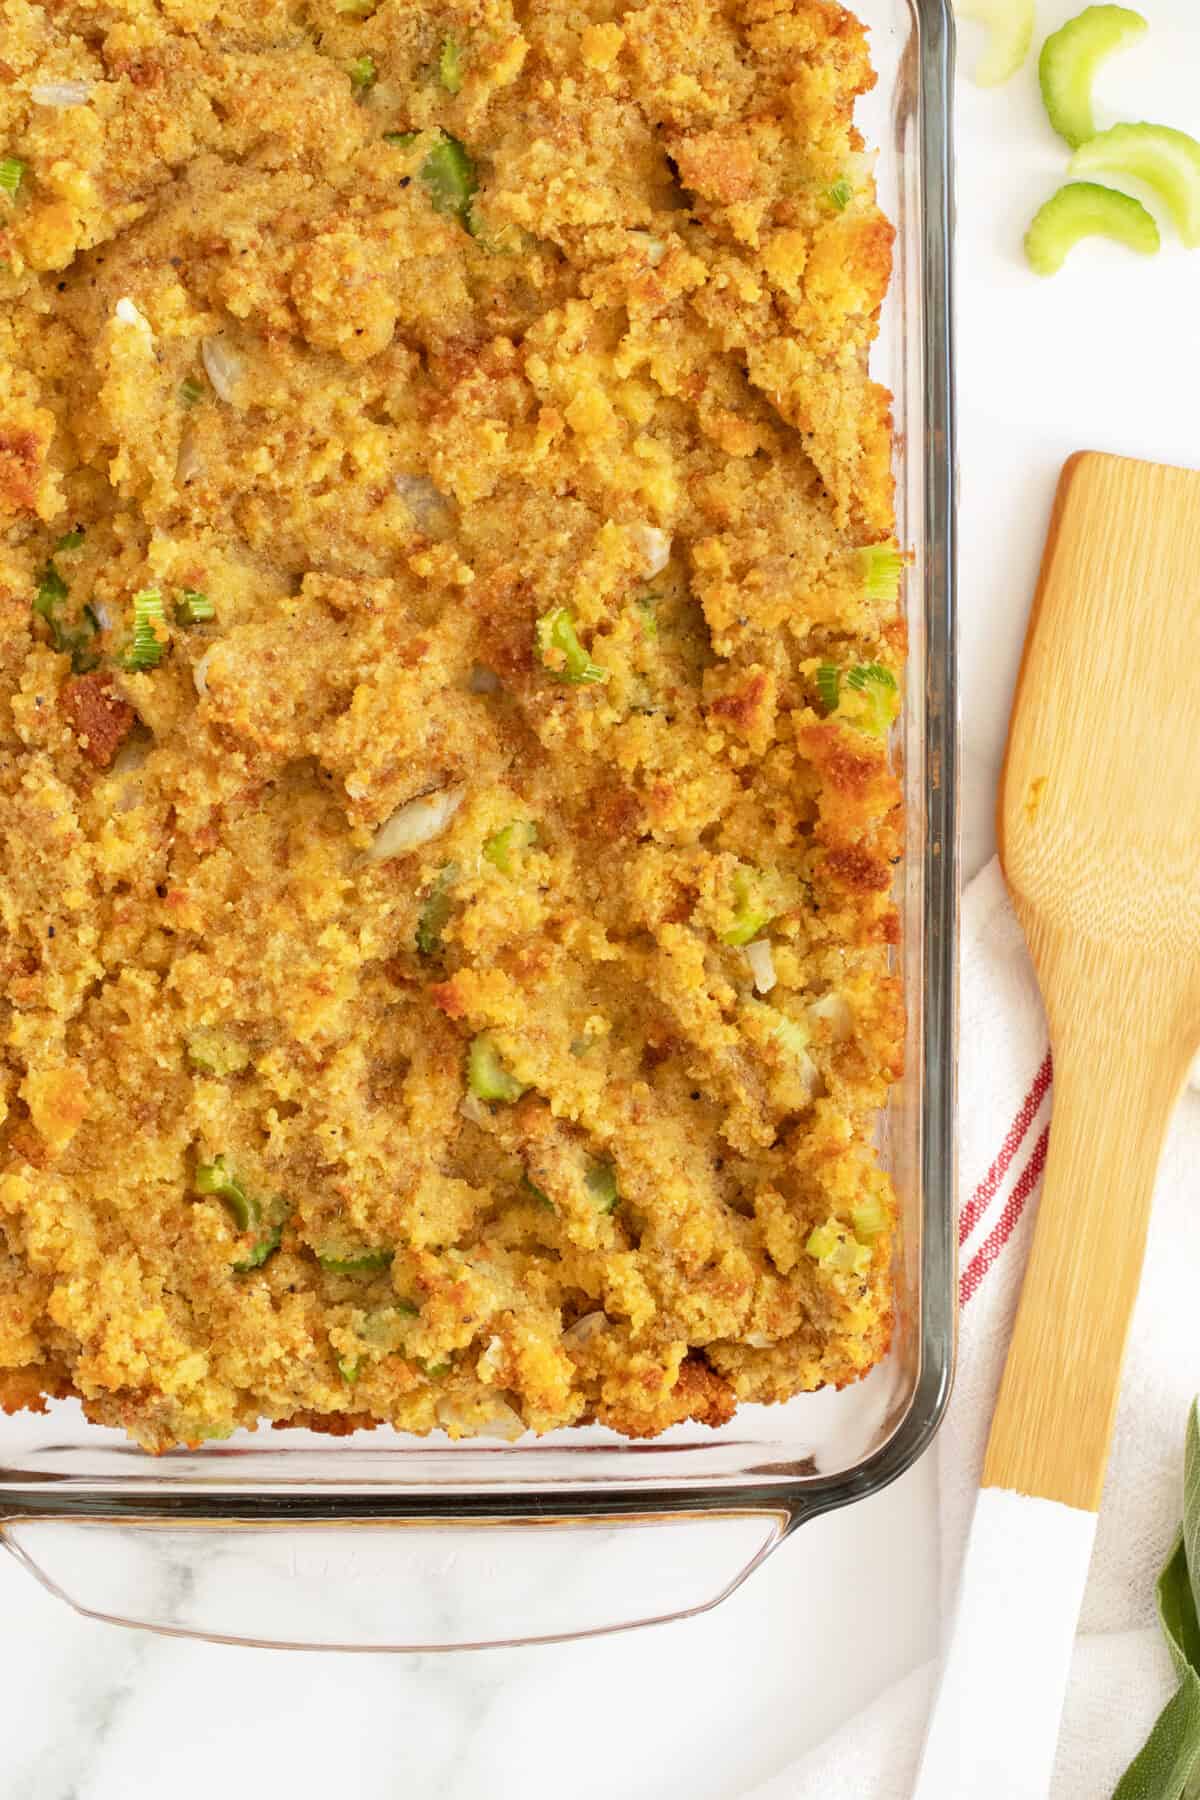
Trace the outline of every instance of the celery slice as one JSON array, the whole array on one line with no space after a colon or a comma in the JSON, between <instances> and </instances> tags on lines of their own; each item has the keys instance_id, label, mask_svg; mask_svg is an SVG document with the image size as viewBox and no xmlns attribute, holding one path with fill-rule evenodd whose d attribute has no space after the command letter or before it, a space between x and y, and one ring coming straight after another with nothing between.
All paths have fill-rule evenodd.
<instances>
[{"instance_id":1,"label":"celery slice","mask_svg":"<svg viewBox=\"0 0 1200 1800\"><path fill-rule=\"evenodd\" d=\"M590 1162L585 1174L585 1187L601 1214L612 1214L620 1200L615 1168L609 1160L595 1159Z\"/></svg>"},{"instance_id":2,"label":"celery slice","mask_svg":"<svg viewBox=\"0 0 1200 1800\"><path fill-rule=\"evenodd\" d=\"M1039 58L1039 77L1042 95L1051 126L1075 149L1095 135L1092 99L1092 88L1098 67L1110 55L1134 42L1147 31L1146 19L1129 8L1113 4L1093 4L1047 37Z\"/></svg>"},{"instance_id":3,"label":"celery slice","mask_svg":"<svg viewBox=\"0 0 1200 1800\"><path fill-rule=\"evenodd\" d=\"M901 576L905 559L903 553L889 542L864 547L858 552L862 567L863 590L865 597L880 601L892 601L898 598Z\"/></svg>"},{"instance_id":4,"label":"celery slice","mask_svg":"<svg viewBox=\"0 0 1200 1800\"><path fill-rule=\"evenodd\" d=\"M343 1255L332 1253L317 1252L317 1259L322 1269L327 1272L342 1275L356 1275L377 1273L389 1267L393 1259L394 1251L383 1248L369 1248Z\"/></svg>"},{"instance_id":5,"label":"celery slice","mask_svg":"<svg viewBox=\"0 0 1200 1800\"><path fill-rule=\"evenodd\" d=\"M457 95L461 91L464 68L464 57L462 48L451 34L445 39L440 53L438 68L440 81L445 90L452 95Z\"/></svg>"},{"instance_id":6,"label":"celery slice","mask_svg":"<svg viewBox=\"0 0 1200 1800\"><path fill-rule=\"evenodd\" d=\"M761 877L758 871L741 864L735 871L732 879L734 923L720 935L723 943L736 947L742 947L753 940L773 921L774 914L761 893Z\"/></svg>"},{"instance_id":7,"label":"celery slice","mask_svg":"<svg viewBox=\"0 0 1200 1800\"><path fill-rule=\"evenodd\" d=\"M524 1085L505 1069L494 1041L487 1032L474 1037L469 1050L467 1071L469 1088L478 1099L488 1102L513 1103L525 1092Z\"/></svg>"},{"instance_id":8,"label":"celery slice","mask_svg":"<svg viewBox=\"0 0 1200 1800\"><path fill-rule=\"evenodd\" d=\"M540 659L549 672L564 680L577 684L602 683L609 679L610 670L594 662L578 636L570 609L560 606L539 617L536 624L535 642Z\"/></svg>"},{"instance_id":9,"label":"celery slice","mask_svg":"<svg viewBox=\"0 0 1200 1800\"><path fill-rule=\"evenodd\" d=\"M1034 0L955 0L958 16L983 24L989 30L985 47L974 71L974 81L981 86L996 86L1009 79L1024 63L1032 42L1035 11Z\"/></svg>"},{"instance_id":10,"label":"celery slice","mask_svg":"<svg viewBox=\"0 0 1200 1800\"><path fill-rule=\"evenodd\" d=\"M1034 271L1045 276L1057 272L1072 248L1087 236L1105 236L1143 254L1154 254L1159 248L1160 241L1157 223L1141 204L1130 196L1094 183L1076 182L1062 187L1039 209L1024 238L1027 258Z\"/></svg>"},{"instance_id":11,"label":"celery slice","mask_svg":"<svg viewBox=\"0 0 1200 1800\"><path fill-rule=\"evenodd\" d=\"M211 1164L199 1164L195 1171L194 1190L198 1195L218 1197L227 1205L239 1230L246 1231L256 1227L260 1220L260 1209L257 1201L247 1194L239 1179L228 1166L224 1155L217 1155Z\"/></svg>"},{"instance_id":12,"label":"celery slice","mask_svg":"<svg viewBox=\"0 0 1200 1800\"><path fill-rule=\"evenodd\" d=\"M442 948L442 935L450 918L453 907L451 890L460 873L459 865L449 861L438 873L419 915L415 939L418 952L424 956L435 956Z\"/></svg>"},{"instance_id":13,"label":"celery slice","mask_svg":"<svg viewBox=\"0 0 1200 1800\"><path fill-rule=\"evenodd\" d=\"M435 210L441 213L455 215L468 230L470 203L479 185L474 161L462 143L448 134L443 134L425 157L420 168L420 179Z\"/></svg>"},{"instance_id":14,"label":"celery slice","mask_svg":"<svg viewBox=\"0 0 1200 1800\"><path fill-rule=\"evenodd\" d=\"M515 820L487 838L483 848L483 856L507 877L514 874L514 857L536 846L538 839L537 824L529 820Z\"/></svg>"},{"instance_id":15,"label":"celery slice","mask_svg":"<svg viewBox=\"0 0 1200 1800\"><path fill-rule=\"evenodd\" d=\"M1145 183L1166 205L1186 248L1200 247L1200 142L1186 133L1172 128L1143 122L1117 125L1091 138L1076 151L1071 164L1071 173L1081 175L1108 173L1133 178ZM1131 223L1128 229L1139 234L1142 241L1133 242L1119 231L1111 233L1134 248L1150 251L1149 234Z\"/></svg>"}]
</instances>

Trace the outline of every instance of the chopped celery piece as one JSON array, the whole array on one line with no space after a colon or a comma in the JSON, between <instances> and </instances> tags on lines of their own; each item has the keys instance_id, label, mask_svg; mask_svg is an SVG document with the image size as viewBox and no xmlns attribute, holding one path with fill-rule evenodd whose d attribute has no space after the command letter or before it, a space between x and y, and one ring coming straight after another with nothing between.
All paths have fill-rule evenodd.
<instances>
[{"instance_id":1,"label":"chopped celery piece","mask_svg":"<svg viewBox=\"0 0 1200 1800\"><path fill-rule=\"evenodd\" d=\"M487 1032L474 1037L469 1050L467 1072L470 1091L482 1101L510 1103L515 1102L525 1090L523 1085L505 1069L493 1040Z\"/></svg>"},{"instance_id":2,"label":"chopped celery piece","mask_svg":"<svg viewBox=\"0 0 1200 1800\"><path fill-rule=\"evenodd\" d=\"M204 389L200 382L190 375L181 382L178 391L179 398L182 404L189 407L195 404L203 397Z\"/></svg>"},{"instance_id":3,"label":"chopped celery piece","mask_svg":"<svg viewBox=\"0 0 1200 1800\"><path fill-rule=\"evenodd\" d=\"M26 168L25 163L18 158L6 157L0 159L0 191L14 197L19 190Z\"/></svg>"},{"instance_id":4,"label":"chopped celery piece","mask_svg":"<svg viewBox=\"0 0 1200 1800\"><path fill-rule=\"evenodd\" d=\"M819 666L816 675L816 683L819 695L827 714L835 711L839 703L840 691L840 672L836 665L827 663Z\"/></svg>"},{"instance_id":5,"label":"chopped celery piece","mask_svg":"<svg viewBox=\"0 0 1200 1800\"><path fill-rule=\"evenodd\" d=\"M366 92L375 82L377 78L376 66L371 56L363 53L348 65L348 72L354 94L359 97Z\"/></svg>"},{"instance_id":6,"label":"chopped celery piece","mask_svg":"<svg viewBox=\"0 0 1200 1800\"><path fill-rule=\"evenodd\" d=\"M611 1161L604 1159L592 1159L585 1173L585 1186L589 1195L601 1213L611 1215L620 1200L615 1169Z\"/></svg>"},{"instance_id":7,"label":"chopped celery piece","mask_svg":"<svg viewBox=\"0 0 1200 1800\"><path fill-rule=\"evenodd\" d=\"M852 1209L852 1220L855 1236L862 1242L868 1242L883 1230L887 1222L886 1212L878 1195L872 1195Z\"/></svg>"},{"instance_id":8,"label":"chopped celery piece","mask_svg":"<svg viewBox=\"0 0 1200 1800\"><path fill-rule=\"evenodd\" d=\"M133 634L123 659L123 666L130 671L148 670L157 666L166 650L168 640L166 631L163 599L160 590L151 588L139 591L133 598L134 615Z\"/></svg>"},{"instance_id":9,"label":"chopped celery piece","mask_svg":"<svg viewBox=\"0 0 1200 1800\"><path fill-rule=\"evenodd\" d=\"M840 1240L837 1232L829 1223L814 1228L809 1237L806 1244L807 1253L819 1261L826 1261L833 1255Z\"/></svg>"},{"instance_id":10,"label":"chopped celery piece","mask_svg":"<svg viewBox=\"0 0 1200 1800\"><path fill-rule=\"evenodd\" d=\"M1043 101L1052 127L1075 149L1095 134L1091 92L1098 67L1109 55L1139 39L1148 28L1145 18L1128 8L1112 4L1091 5L1046 38L1039 60L1039 77Z\"/></svg>"},{"instance_id":11,"label":"chopped celery piece","mask_svg":"<svg viewBox=\"0 0 1200 1800\"><path fill-rule=\"evenodd\" d=\"M424 1365L424 1372L429 1379L441 1379L449 1373L452 1366L449 1360L429 1361Z\"/></svg>"},{"instance_id":12,"label":"chopped celery piece","mask_svg":"<svg viewBox=\"0 0 1200 1800\"><path fill-rule=\"evenodd\" d=\"M806 1251L821 1265L843 1273L860 1273L868 1266L871 1256L871 1248L844 1234L833 1222L828 1222L813 1229L806 1243Z\"/></svg>"},{"instance_id":13,"label":"chopped celery piece","mask_svg":"<svg viewBox=\"0 0 1200 1800\"><path fill-rule=\"evenodd\" d=\"M234 1263L232 1266L235 1273L250 1273L264 1265L271 1255L279 1249L281 1244L283 1227L282 1221L272 1224L255 1244L247 1257Z\"/></svg>"},{"instance_id":14,"label":"chopped celery piece","mask_svg":"<svg viewBox=\"0 0 1200 1800\"><path fill-rule=\"evenodd\" d=\"M470 204L478 186L475 162L463 145L451 136L443 134L425 157L420 167L420 179L435 210L441 213L454 215L467 228Z\"/></svg>"},{"instance_id":15,"label":"chopped celery piece","mask_svg":"<svg viewBox=\"0 0 1200 1800\"><path fill-rule=\"evenodd\" d=\"M536 846L538 839L537 826L533 821L519 820L512 822L488 838L483 847L483 856L504 875L511 876L514 872L514 857Z\"/></svg>"},{"instance_id":16,"label":"chopped celery piece","mask_svg":"<svg viewBox=\"0 0 1200 1800\"><path fill-rule=\"evenodd\" d=\"M441 937L452 911L451 889L460 872L457 864L449 861L438 873L419 915L415 941L418 952L424 956L434 956L441 948Z\"/></svg>"},{"instance_id":17,"label":"chopped celery piece","mask_svg":"<svg viewBox=\"0 0 1200 1800\"><path fill-rule=\"evenodd\" d=\"M865 597L879 601L893 601L898 597L901 574L904 564L904 555L894 546L887 543L863 547L858 553L862 564L863 590Z\"/></svg>"},{"instance_id":18,"label":"chopped celery piece","mask_svg":"<svg viewBox=\"0 0 1200 1800\"><path fill-rule=\"evenodd\" d=\"M210 598L203 593L195 590L184 590L175 603L175 615L180 624L189 626L210 621L215 617L215 607Z\"/></svg>"},{"instance_id":19,"label":"chopped celery piece","mask_svg":"<svg viewBox=\"0 0 1200 1800\"><path fill-rule=\"evenodd\" d=\"M84 541L85 533L82 528L74 528L61 536L57 541L54 547L54 555L76 550L81 547Z\"/></svg>"},{"instance_id":20,"label":"chopped celery piece","mask_svg":"<svg viewBox=\"0 0 1200 1800\"><path fill-rule=\"evenodd\" d=\"M322 1269L327 1272L342 1275L374 1274L388 1268L393 1260L394 1251L383 1248L370 1248L344 1255L317 1252L317 1259Z\"/></svg>"},{"instance_id":21,"label":"chopped celery piece","mask_svg":"<svg viewBox=\"0 0 1200 1800\"><path fill-rule=\"evenodd\" d=\"M636 603L640 616L643 633L647 640L656 640L659 634L657 615L657 607L660 597L657 593L650 592L640 597Z\"/></svg>"},{"instance_id":22,"label":"chopped celery piece","mask_svg":"<svg viewBox=\"0 0 1200 1800\"><path fill-rule=\"evenodd\" d=\"M825 197L829 204L838 212L845 210L853 196L853 191L849 182L842 177L830 186L826 193Z\"/></svg>"},{"instance_id":23,"label":"chopped celery piece","mask_svg":"<svg viewBox=\"0 0 1200 1800\"><path fill-rule=\"evenodd\" d=\"M806 1026L783 1013L764 1006L762 1011L772 1014L769 1030L772 1037L795 1058L804 1060L805 1065L811 1061L808 1051L810 1035Z\"/></svg>"},{"instance_id":24,"label":"chopped celery piece","mask_svg":"<svg viewBox=\"0 0 1200 1800\"><path fill-rule=\"evenodd\" d=\"M1185 247L1200 247L1200 142L1180 130L1144 122L1117 125L1093 137L1077 149L1070 166L1072 175L1114 174L1143 181L1167 206ZM1136 249L1150 251L1149 235L1142 226L1134 225L1130 215L1126 236L1119 229L1108 233Z\"/></svg>"},{"instance_id":25,"label":"chopped celery piece","mask_svg":"<svg viewBox=\"0 0 1200 1800\"><path fill-rule=\"evenodd\" d=\"M1035 14L1034 0L955 0L959 17L979 22L987 27L988 35L984 50L976 66L973 79L980 86L998 85L1009 79L1024 63L1032 42Z\"/></svg>"},{"instance_id":26,"label":"chopped celery piece","mask_svg":"<svg viewBox=\"0 0 1200 1800\"><path fill-rule=\"evenodd\" d=\"M521 1188L544 1209L553 1213L556 1209L554 1203L546 1193L532 1181L527 1173L522 1175Z\"/></svg>"},{"instance_id":27,"label":"chopped celery piece","mask_svg":"<svg viewBox=\"0 0 1200 1800\"><path fill-rule=\"evenodd\" d=\"M846 691L840 703L841 715L852 725L875 736L885 737L898 712L899 698L896 680L892 672L881 664L855 665L846 676Z\"/></svg>"},{"instance_id":28,"label":"chopped celery piece","mask_svg":"<svg viewBox=\"0 0 1200 1800\"><path fill-rule=\"evenodd\" d=\"M440 53L438 69L441 83L445 90L452 95L457 95L461 91L463 76L464 58L462 49L453 36L448 36L444 42Z\"/></svg>"},{"instance_id":29,"label":"chopped celery piece","mask_svg":"<svg viewBox=\"0 0 1200 1800\"><path fill-rule=\"evenodd\" d=\"M410 148L417 140L420 134L416 131L405 131L401 132L385 132L382 139L390 145L404 149Z\"/></svg>"},{"instance_id":30,"label":"chopped celery piece","mask_svg":"<svg viewBox=\"0 0 1200 1800\"><path fill-rule=\"evenodd\" d=\"M193 1067L205 1074L223 1076L240 1072L249 1064L249 1052L235 1037L219 1029L202 1027L195 1030L188 1037L186 1046L188 1058Z\"/></svg>"},{"instance_id":31,"label":"chopped celery piece","mask_svg":"<svg viewBox=\"0 0 1200 1800\"><path fill-rule=\"evenodd\" d=\"M536 625L536 645L540 658L549 671L562 679L576 684L603 683L609 679L610 671L594 662L578 637L571 612L566 607L558 607L541 616Z\"/></svg>"},{"instance_id":32,"label":"chopped celery piece","mask_svg":"<svg viewBox=\"0 0 1200 1800\"><path fill-rule=\"evenodd\" d=\"M760 889L761 878L757 871L740 865L733 874L734 923L720 935L726 945L740 947L750 942L771 923L774 913L764 902Z\"/></svg>"},{"instance_id":33,"label":"chopped celery piece","mask_svg":"<svg viewBox=\"0 0 1200 1800\"><path fill-rule=\"evenodd\" d=\"M358 1380L361 1369L361 1359L349 1357L338 1357L337 1362L337 1368L344 1381L351 1385Z\"/></svg>"},{"instance_id":34,"label":"chopped celery piece","mask_svg":"<svg viewBox=\"0 0 1200 1800\"><path fill-rule=\"evenodd\" d=\"M1064 185L1045 203L1033 219L1025 238L1026 255L1033 270L1042 275L1051 275L1061 267L1071 249L1085 237L1103 236L1144 254L1155 254L1161 242L1156 221L1138 201L1118 191L1093 183L1077 182Z\"/></svg>"},{"instance_id":35,"label":"chopped celery piece","mask_svg":"<svg viewBox=\"0 0 1200 1800\"><path fill-rule=\"evenodd\" d=\"M194 1191L201 1196L216 1196L228 1206L240 1231L252 1230L260 1222L261 1210L257 1201L247 1194L240 1181L229 1168L224 1155L219 1155L210 1163L197 1165L194 1179Z\"/></svg>"}]
</instances>

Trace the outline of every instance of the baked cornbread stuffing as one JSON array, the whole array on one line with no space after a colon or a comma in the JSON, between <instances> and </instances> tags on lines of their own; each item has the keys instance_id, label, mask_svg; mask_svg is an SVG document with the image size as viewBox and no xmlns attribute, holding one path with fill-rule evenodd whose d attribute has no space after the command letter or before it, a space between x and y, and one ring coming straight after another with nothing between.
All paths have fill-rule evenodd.
<instances>
[{"instance_id":1,"label":"baked cornbread stuffing","mask_svg":"<svg viewBox=\"0 0 1200 1800\"><path fill-rule=\"evenodd\" d=\"M0 956L0 1398L11 1408L69 1394L155 1452L265 1421L511 1434L595 1421L636 1437L863 1375L888 1347L893 1193L871 1145L878 1111L901 1064L902 1004L891 966L900 791L886 751L903 660L888 396L866 373L892 251L852 107L873 79L860 23L825 0L0 0Z\"/></svg>"}]
</instances>

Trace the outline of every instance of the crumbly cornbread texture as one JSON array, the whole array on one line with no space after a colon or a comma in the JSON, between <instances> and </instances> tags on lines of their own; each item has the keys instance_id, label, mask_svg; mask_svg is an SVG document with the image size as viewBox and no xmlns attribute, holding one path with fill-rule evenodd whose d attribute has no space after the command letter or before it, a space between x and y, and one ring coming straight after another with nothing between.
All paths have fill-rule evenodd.
<instances>
[{"instance_id":1,"label":"crumbly cornbread texture","mask_svg":"<svg viewBox=\"0 0 1200 1800\"><path fill-rule=\"evenodd\" d=\"M851 108L872 78L860 23L829 0L53 0L0 0L0 959L0 1397L11 1407L66 1393L155 1451L265 1420L515 1433L595 1420L636 1436L861 1376L888 1346L893 1193L871 1147L875 1116L900 1065L903 1015L890 960L899 793L884 745L904 643L894 588L862 547L893 544L889 396L865 372L892 250Z\"/></svg>"}]
</instances>

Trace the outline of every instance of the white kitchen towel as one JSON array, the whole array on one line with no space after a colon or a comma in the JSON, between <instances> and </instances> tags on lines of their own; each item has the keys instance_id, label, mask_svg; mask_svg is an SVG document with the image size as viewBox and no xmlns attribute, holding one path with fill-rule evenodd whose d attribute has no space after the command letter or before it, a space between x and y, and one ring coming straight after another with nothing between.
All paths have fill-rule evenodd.
<instances>
[{"instance_id":1,"label":"white kitchen towel","mask_svg":"<svg viewBox=\"0 0 1200 1800\"><path fill-rule=\"evenodd\" d=\"M1170 1662L1155 1624L1154 1583L1178 1526L1182 1495L1182 1446L1188 1406L1200 1387L1200 1339L1194 1308L1200 1273L1200 1095L1189 1089L1176 1110L1157 1187L1141 1291L1133 1322L1114 1443L1076 1645L1051 1800L1105 1800L1174 1687ZM976 1496L983 1452L1031 1235L1046 1152L1053 1086L1044 1015L1022 935L994 860L964 895L962 926L960 1075L959 1353L954 1394L936 1444L942 1615L950 1617L962 1551ZM931 1663L885 1691L869 1708L746 1800L909 1800L936 1675ZM1036 1616L1011 1618L1011 1658L1040 1627ZM997 1691L995 1730L1019 1733L1022 1721L1006 1715L1004 1693Z\"/></svg>"}]
</instances>

